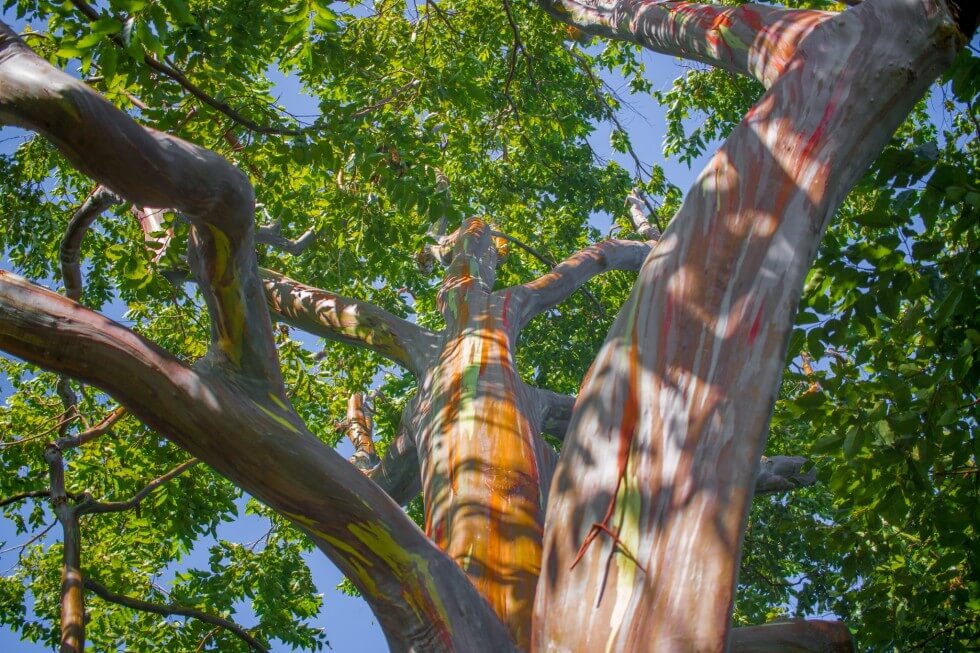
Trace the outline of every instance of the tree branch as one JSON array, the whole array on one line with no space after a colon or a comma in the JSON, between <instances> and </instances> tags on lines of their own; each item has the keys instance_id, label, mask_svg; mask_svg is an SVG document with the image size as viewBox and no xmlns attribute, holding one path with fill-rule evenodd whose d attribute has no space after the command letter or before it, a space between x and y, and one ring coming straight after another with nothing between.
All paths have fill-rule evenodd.
<instances>
[{"instance_id":1,"label":"tree branch","mask_svg":"<svg viewBox=\"0 0 980 653\"><path fill-rule=\"evenodd\" d=\"M396 437L389 445L379 464L369 470L365 471L366 476L372 480L388 494L394 502L401 506L406 505L421 492L421 482L418 455L414 440L405 430L400 429Z\"/></svg>"},{"instance_id":2,"label":"tree branch","mask_svg":"<svg viewBox=\"0 0 980 653\"><path fill-rule=\"evenodd\" d=\"M343 430L356 451L348 460L358 469L363 472L375 467L381 462L376 453L373 438L373 407L362 392L351 393L348 401L346 417L343 423Z\"/></svg>"},{"instance_id":3,"label":"tree branch","mask_svg":"<svg viewBox=\"0 0 980 653\"><path fill-rule=\"evenodd\" d=\"M652 244L626 240L607 240L583 249L566 259L547 274L521 286L527 293L528 298L518 322L522 329L533 317L559 304L596 275L609 270L638 271L652 248Z\"/></svg>"},{"instance_id":4,"label":"tree branch","mask_svg":"<svg viewBox=\"0 0 980 653\"><path fill-rule=\"evenodd\" d=\"M82 290L82 280L79 260L82 241L92 223L106 210L112 205L120 203L120 199L103 186L97 186L74 214L70 221L60 247L60 259L62 275L66 296L75 301L80 301Z\"/></svg>"},{"instance_id":5,"label":"tree branch","mask_svg":"<svg viewBox=\"0 0 980 653\"><path fill-rule=\"evenodd\" d=\"M133 415L308 532L320 548L354 581L390 639L433 650L514 650L502 625L456 564L433 545L387 495L309 431L282 400L266 394L266 386L246 395L247 381L214 374L208 369L193 369L126 328L55 293L43 289L12 274L0 270L0 349L30 362L96 386L118 399ZM406 598L405 586L418 589ZM270 468L287 472L269 474Z\"/></svg>"},{"instance_id":6,"label":"tree branch","mask_svg":"<svg viewBox=\"0 0 980 653\"><path fill-rule=\"evenodd\" d=\"M94 439L110 432L113 426L127 414L126 408L118 407L112 411L96 425L74 436L69 436L58 439L55 444L62 450L81 446Z\"/></svg>"},{"instance_id":7,"label":"tree branch","mask_svg":"<svg viewBox=\"0 0 980 653\"><path fill-rule=\"evenodd\" d=\"M253 235L253 192L245 175L213 152L154 130L143 128L82 82L54 68L31 51L6 24L0 23L0 121L35 130L50 140L79 170L90 175L113 192L138 206L171 207L183 213L192 224L193 266L212 319L212 343L208 364L265 381L280 397L284 396L273 337L255 262Z\"/></svg>"},{"instance_id":8,"label":"tree branch","mask_svg":"<svg viewBox=\"0 0 980 653\"><path fill-rule=\"evenodd\" d=\"M50 496L50 490L36 490L32 491L27 491L6 497L0 498L0 507L2 507L31 498L38 498L42 497L46 498Z\"/></svg>"},{"instance_id":9,"label":"tree branch","mask_svg":"<svg viewBox=\"0 0 980 653\"><path fill-rule=\"evenodd\" d=\"M159 487L180 475L199 463L198 459L192 458L150 482L127 501L121 502L87 502L79 504L77 511L79 515L84 514L100 514L126 511L134 508Z\"/></svg>"},{"instance_id":10,"label":"tree branch","mask_svg":"<svg viewBox=\"0 0 980 653\"><path fill-rule=\"evenodd\" d=\"M852 636L846 625L838 621L794 619L790 621L778 621L763 625L732 629L730 640L731 653L851 653L855 650Z\"/></svg>"},{"instance_id":11,"label":"tree branch","mask_svg":"<svg viewBox=\"0 0 980 653\"><path fill-rule=\"evenodd\" d=\"M256 232L256 242L274 247L295 256L301 254L315 242L319 235L319 231L312 227L295 239L289 239L282 235L280 224L277 222L270 225L258 225Z\"/></svg>"},{"instance_id":12,"label":"tree branch","mask_svg":"<svg viewBox=\"0 0 980 653\"><path fill-rule=\"evenodd\" d=\"M538 0L539 5L553 17L590 35L631 42L657 52L702 62L723 69L755 77L767 87L776 79L794 53L797 45L811 30L834 14L809 10L788 10L760 5L743 5L735 8L687 2L654 0Z\"/></svg>"},{"instance_id":13,"label":"tree branch","mask_svg":"<svg viewBox=\"0 0 980 653\"><path fill-rule=\"evenodd\" d=\"M650 222L644 210L647 206L647 202L643 198L637 188L633 188L627 197L626 203L629 207L629 215L635 231L639 235L646 241L657 241L661 238L661 233L658 227L654 224Z\"/></svg>"},{"instance_id":14,"label":"tree branch","mask_svg":"<svg viewBox=\"0 0 980 653\"><path fill-rule=\"evenodd\" d=\"M93 592L105 601L113 603L135 610L166 616L181 616L195 619L228 630L245 642L254 650L268 653L269 649L254 637L243 627L227 619L193 608L184 607L173 603L164 605L152 603L113 592L100 583L90 578L86 578L84 582L85 588Z\"/></svg>"},{"instance_id":15,"label":"tree branch","mask_svg":"<svg viewBox=\"0 0 980 653\"><path fill-rule=\"evenodd\" d=\"M82 576L80 560L80 534L77 514L74 508L68 504L69 499L65 487L62 451L54 444L50 444L45 448L44 457L49 466L50 486L50 496L53 509L63 529L63 556L60 607L61 653L83 653L85 636L84 594L82 590Z\"/></svg>"},{"instance_id":16,"label":"tree branch","mask_svg":"<svg viewBox=\"0 0 980 653\"><path fill-rule=\"evenodd\" d=\"M537 390L539 401L544 407L541 424L541 432L563 442L570 422L576 398L573 396L556 393L549 390L538 388Z\"/></svg>"},{"instance_id":17,"label":"tree branch","mask_svg":"<svg viewBox=\"0 0 980 653\"><path fill-rule=\"evenodd\" d=\"M437 337L433 332L398 317L369 303L349 298L302 284L274 271L262 270L265 297L270 310L281 320L311 334L375 351L417 375L423 370L431 356Z\"/></svg>"}]
</instances>

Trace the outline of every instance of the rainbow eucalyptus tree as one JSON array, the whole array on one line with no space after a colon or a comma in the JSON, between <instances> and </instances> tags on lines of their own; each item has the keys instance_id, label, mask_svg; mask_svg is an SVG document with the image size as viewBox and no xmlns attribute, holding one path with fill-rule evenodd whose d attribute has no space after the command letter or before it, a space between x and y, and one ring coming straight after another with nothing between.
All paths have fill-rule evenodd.
<instances>
[{"instance_id":1,"label":"rainbow eucalyptus tree","mask_svg":"<svg viewBox=\"0 0 980 653\"><path fill-rule=\"evenodd\" d=\"M43 450L50 482L31 496L48 496L64 532L60 599L62 652L84 649L86 600L93 596L134 609L201 618L260 651L266 644L222 617L121 596L90 576L80 533L82 517L133 509L157 488L202 462L294 525L343 571L373 610L393 651L703 651L852 650L850 633L840 622L802 621L730 628L743 537L752 496L813 482L800 457L761 458L805 276L830 217L928 87L951 62L977 26L976 6L952 0L871 0L839 13L745 5L735 8L682 2L541 0L542 9L586 35L627 41L756 79L766 90L703 170L662 237L637 214L633 225L644 240L606 240L582 249L531 282L500 284L497 270L507 239L492 216L464 218L450 234L438 228L418 260L446 266L435 299L442 326L431 329L372 304L305 284L258 264L258 241L300 252L313 231L292 242L270 227L256 228L256 199L248 176L210 149L140 125L85 83L50 66L5 25L0 28L0 122L36 131L99 187L72 220L62 253L67 298L8 272L0 273L0 348L61 376L62 426ZM118 201L134 205L149 246L163 249L172 236L151 218L164 206L189 225L186 266L206 305L210 336L207 351L195 361L182 360L132 330L79 304L78 242L97 215ZM351 465L318 438L293 406L295 395L284 380L273 321L381 355L414 376L415 393L402 409L395 437L379 459L363 397L352 397L344 425L356 449ZM522 329L610 269L639 273L575 399L524 381L516 364ZM101 501L66 487L65 455L106 432L124 414L131 415L193 456L124 502ZM77 412L70 379L102 389L122 407L74 436L64 426ZM400 508L422 492L423 531ZM396 178L405 173L398 155L381 147L376 152ZM146 63L177 80L172 64L148 51ZM95 25L104 18L86 3L76 3ZM212 108L234 118L227 103L205 96ZM248 149L232 135L223 135L234 153ZM408 81L378 107L418 86ZM525 47L515 31L513 58Z\"/></svg>"}]
</instances>

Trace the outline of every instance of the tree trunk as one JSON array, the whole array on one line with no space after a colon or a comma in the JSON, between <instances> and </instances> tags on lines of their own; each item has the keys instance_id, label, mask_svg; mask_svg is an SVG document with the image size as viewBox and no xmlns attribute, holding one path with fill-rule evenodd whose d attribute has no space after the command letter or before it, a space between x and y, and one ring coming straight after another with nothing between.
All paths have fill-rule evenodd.
<instances>
[{"instance_id":1,"label":"tree trunk","mask_svg":"<svg viewBox=\"0 0 980 653\"><path fill-rule=\"evenodd\" d=\"M558 651L722 651L726 646L744 526L802 284L824 229L845 195L938 74L949 65L961 41L943 4L926 0L882 0L822 19L818 27L806 13L807 29L786 29L804 36L797 45L782 39L772 45L785 60L759 78L773 83L702 172L674 220L646 262L630 298L621 311L580 392L553 485L545 532L544 574L537 592L534 649ZM728 25L732 31L767 25L743 6L743 25ZM770 47L766 29L757 29L752 49ZM683 3L664 3L668 13ZM793 13L778 19L792 23Z\"/></svg>"}]
</instances>

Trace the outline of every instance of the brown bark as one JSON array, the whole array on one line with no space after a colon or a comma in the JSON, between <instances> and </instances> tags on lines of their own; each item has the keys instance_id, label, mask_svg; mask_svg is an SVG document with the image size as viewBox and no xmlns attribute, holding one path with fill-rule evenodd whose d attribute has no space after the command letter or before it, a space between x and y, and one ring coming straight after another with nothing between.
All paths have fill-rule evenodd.
<instances>
[{"instance_id":1,"label":"brown bark","mask_svg":"<svg viewBox=\"0 0 980 653\"><path fill-rule=\"evenodd\" d=\"M729 648L734 653L850 653L855 650L853 638L847 627L839 621L808 620L799 619L785 622L775 622L759 626L733 629Z\"/></svg>"},{"instance_id":2,"label":"brown bark","mask_svg":"<svg viewBox=\"0 0 980 653\"><path fill-rule=\"evenodd\" d=\"M83 577L81 569L80 534L77 513L71 505L65 489L64 466L61 448L50 443L45 449L44 457L49 466L50 484L49 494L53 509L63 529L62 577L60 599L60 653L83 653L85 638L85 619Z\"/></svg>"}]
</instances>

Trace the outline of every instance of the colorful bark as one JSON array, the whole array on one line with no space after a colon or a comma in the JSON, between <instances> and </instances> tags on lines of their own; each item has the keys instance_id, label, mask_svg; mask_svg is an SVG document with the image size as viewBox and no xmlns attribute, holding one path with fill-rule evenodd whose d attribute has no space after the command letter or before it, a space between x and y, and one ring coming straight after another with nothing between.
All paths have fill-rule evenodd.
<instances>
[{"instance_id":1,"label":"colorful bark","mask_svg":"<svg viewBox=\"0 0 980 653\"><path fill-rule=\"evenodd\" d=\"M559 651L724 650L745 522L791 326L804 279L823 230L844 196L934 78L950 63L958 44L945 8L927 0L874 1L824 21L801 42L784 70L711 161L646 264L630 298L619 315L580 392L553 487L545 535L544 575L538 590L535 617L535 649ZM608 528L583 549L582 545L600 526ZM677 42L675 54L686 55L684 42Z\"/></svg>"},{"instance_id":2,"label":"colorful bark","mask_svg":"<svg viewBox=\"0 0 980 653\"><path fill-rule=\"evenodd\" d=\"M210 370L194 370L124 327L9 273L0 272L0 349L102 389L118 399L137 418L309 532L321 549L351 578L377 616L393 650L480 650L486 645L505 652L512 649L507 633L455 564L437 549L380 489L309 432L287 406L272 395Z\"/></svg>"},{"instance_id":3,"label":"colorful bark","mask_svg":"<svg viewBox=\"0 0 980 653\"><path fill-rule=\"evenodd\" d=\"M377 456L373 440L373 421L372 417L373 409L363 393L354 393L349 397L344 430L355 451L349 460L356 467L362 471L368 470L378 465L380 461Z\"/></svg>"},{"instance_id":4,"label":"colorful bark","mask_svg":"<svg viewBox=\"0 0 980 653\"><path fill-rule=\"evenodd\" d=\"M834 14L809 10L789 11L781 8L749 4L733 7L677 1L649 0L538 0L539 4L554 17L592 35L632 42L654 51L694 60L734 72L753 76L768 87L783 71L794 53L796 44L814 28Z\"/></svg>"},{"instance_id":5,"label":"colorful bark","mask_svg":"<svg viewBox=\"0 0 980 653\"><path fill-rule=\"evenodd\" d=\"M538 434L539 410L533 394L516 373L514 354L516 332L510 292L492 293L496 255L488 227L479 219L470 219L461 227L439 299L446 321L438 360L421 380L415 422L425 504L426 533L460 565L506 626L517 645L524 650L529 644L531 611L540 562L541 531L546 500L543 489L550 480L552 457Z\"/></svg>"},{"instance_id":6,"label":"colorful bark","mask_svg":"<svg viewBox=\"0 0 980 653\"><path fill-rule=\"evenodd\" d=\"M310 333L332 340L368 348L405 367L417 375L433 357L437 339L436 335L424 328L404 320L370 304L302 284L273 271L262 270L262 282L268 307L277 318Z\"/></svg>"}]
</instances>

